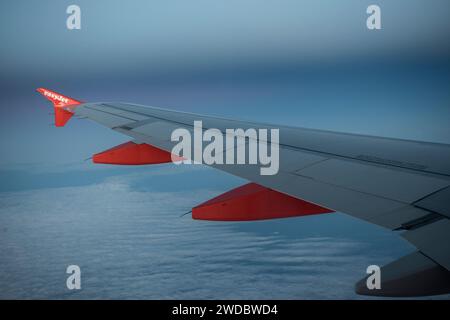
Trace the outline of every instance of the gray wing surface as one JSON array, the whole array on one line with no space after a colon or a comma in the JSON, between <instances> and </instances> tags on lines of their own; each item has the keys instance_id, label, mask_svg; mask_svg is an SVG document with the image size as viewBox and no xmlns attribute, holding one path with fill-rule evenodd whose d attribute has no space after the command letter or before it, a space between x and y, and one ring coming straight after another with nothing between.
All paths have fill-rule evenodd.
<instances>
[{"instance_id":1,"label":"gray wing surface","mask_svg":"<svg viewBox=\"0 0 450 320\"><path fill-rule=\"evenodd\" d=\"M86 103L75 108L75 114L92 120L133 138L170 152L175 143L170 140L173 129L184 128L192 132L194 121L202 120L204 129L216 128L224 132L226 128L279 128L280 168L278 174L271 176L260 175L259 167L246 165L211 165L216 168L286 194L338 211L400 233L402 237L415 246L417 251L382 268L382 286L380 290L367 290L364 278L356 285L357 293L372 295L409 296L450 293L450 145L333 132L240 121L123 103Z\"/></svg>"}]
</instances>

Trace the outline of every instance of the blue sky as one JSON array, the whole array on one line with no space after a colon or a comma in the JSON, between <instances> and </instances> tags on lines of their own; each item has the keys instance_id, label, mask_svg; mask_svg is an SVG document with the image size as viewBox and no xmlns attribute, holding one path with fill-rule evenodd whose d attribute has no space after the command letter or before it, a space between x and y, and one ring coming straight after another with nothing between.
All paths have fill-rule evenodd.
<instances>
[{"instance_id":1,"label":"blue sky","mask_svg":"<svg viewBox=\"0 0 450 320\"><path fill-rule=\"evenodd\" d=\"M0 82L2 89L0 100L0 148L4 150L0 163L11 165L19 163L65 163L87 158L93 153L123 141L121 136L83 121L72 121L67 128L56 130L48 125L52 122L48 103L36 94L35 87L46 87L85 101L124 101L230 117L325 129L450 143L450 130L448 125L450 93L448 87L450 77L448 1L377 1L382 10L382 31L368 31L365 25L366 8L372 1L349 0L343 1L198 1L130 1L125 5L120 1L78 1L82 14L82 30L67 31L65 10L70 1L42 1L36 4L25 1L1 1L0 35L3 43L0 53ZM60 148L70 140L70 149Z\"/></svg>"},{"instance_id":2,"label":"blue sky","mask_svg":"<svg viewBox=\"0 0 450 320\"><path fill-rule=\"evenodd\" d=\"M75 1L11 1L0 1L0 35L2 42L0 53L0 226L0 287L5 288L1 297L38 297L71 298L60 284L66 263L77 261L88 270L87 286L80 297L106 297L259 298L355 298L351 288L370 263L384 264L411 251L411 247L392 233L340 214L257 223L233 224L210 224L178 218L180 212L243 183L241 179L206 169L183 169L166 167L122 168L95 166L84 160L93 154L125 141L126 137L85 120L72 119L65 128L53 128L50 104L34 91L38 87L45 87L84 101L122 101L235 118L331 130L450 143L450 59L450 22L448 15L450 4L447 0L386 0L224 1ZM375 2L382 11L382 31L369 31L366 27L366 6ZM82 9L82 30L66 30L66 7L75 2ZM117 280L109 287L102 281L107 278ZM318 246L316 254L305 250L309 246ZM24 276L34 272L40 276L34 278ZM225 262L222 255L235 257ZM208 281L214 274L219 275L215 281ZM87 239L77 247L79 238Z\"/></svg>"}]
</instances>

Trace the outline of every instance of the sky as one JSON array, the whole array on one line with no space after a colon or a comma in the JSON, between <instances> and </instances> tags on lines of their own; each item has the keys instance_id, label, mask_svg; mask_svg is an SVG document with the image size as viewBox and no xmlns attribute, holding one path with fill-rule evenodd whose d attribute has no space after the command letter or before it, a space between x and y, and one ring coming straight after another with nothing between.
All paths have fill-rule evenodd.
<instances>
[{"instance_id":1,"label":"sky","mask_svg":"<svg viewBox=\"0 0 450 320\"><path fill-rule=\"evenodd\" d=\"M376 1L382 11L382 30L370 31L366 28L366 7L371 1L352 0L342 1L197 1L130 1L125 5L120 1L78 1L81 11L81 30L67 30L65 10L72 1L1 1L0 36L2 40L0 84L2 91L0 102L2 164L37 162L44 163L66 163L71 160L85 159L100 149L122 142L123 137L82 121L72 121L68 127L57 131L52 128L49 104L34 91L38 87L46 87L83 101L122 101L236 118L315 128L448 143L450 132L448 125L450 94L447 86L450 79L448 1ZM73 147L61 153L57 146L68 139Z\"/></svg>"},{"instance_id":2,"label":"sky","mask_svg":"<svg viewBox=\"0 0 450 320\"><path fill-rule=\"evenodd\" d=\"M341 213L300 219L240 224L208 224L179 218L180 212L245 182L224 173L195 168L173 169L164 167L124 168L96 165L83 161L93 154L127 141L126 137L85 120L72 119L65 128L54 128L50 104L34 91L40 86L85 101L120 101L255 121L434 142L450 143L450 58L450 3L446 0L355 0L181 1L41 1L0 1L0 150L0 222L0 287L6 288L0 297L29 297L71 298L59 282L66 275L58 273L68 261L78 260L87 269L97 266L87 279L92 285L74 297L150 297L269 298L356 298L352 292L352 284L364 276L364 266L374 261L381 265L412 251L411 247L394 234L355 220ZM366 28L366 9L369 4L380 5L382 17L382 30L371 31ZM81 30L68 30L66 9L72 3L81 7ZM322 255L301 251L312 244L321 248ZM197 288L182 277L182 271L204 286ZM115 285L109 290L101 277L114 277ZM239 291L232 283L256 284ZM26 277L37 261L37 277ZM270 278L269 285L254 275L258 272ZM216 266L218 277L207 285L202 279L213 277ZM220 259L221 254L238 257L225 261ZM81 237L86 239L77 250L77 240ZM197 250L189 251L194 243L201 243ZM347 260L338 259L337 255L349 256ZM203 268L196 274L199 260ZM218 251L211 257L204 252ZM317 265L321 272L310 271ZM223 247L224 239L233 239ZM186 269L175 265L187 263ZM111 268L112 259L119 264ZM163 258L163 252L174 252ZM302 256L308 263L302 266ZM327 284L341 288L333 290Z\"/></svg>"}]
</instances>

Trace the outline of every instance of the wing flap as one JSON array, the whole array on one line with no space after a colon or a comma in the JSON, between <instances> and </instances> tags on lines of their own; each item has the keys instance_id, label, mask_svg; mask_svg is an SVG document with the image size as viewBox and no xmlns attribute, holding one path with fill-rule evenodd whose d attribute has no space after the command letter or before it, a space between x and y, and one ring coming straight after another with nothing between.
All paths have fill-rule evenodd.
<instances>
[{"instance_id":1,"label":"wing flap","mask_svg":"<svg viewBox=\"0 0 450 320\"><path fill-rule=\"evenodd\" d=\"M369 194L347 189L308 178L288 173L280 172L276 175L272 176L260 176L258 168L246 168L246 166L222 166L218 165L214 167L258 183L265 186L279 191L331 209L349 214L364 220L368 220L374 216L394 210L403 206L401 202L376 196Z\"/></svg>"},{"instance_id":2,"label":"wing flap","mask_svg":"<svg viewBox=\"0 0 450 320\"><path fill-rule=\"evenodd\" d=\"M367 220L373 223L387 228L392 230L404 228L405 225L411 222L425 217L430 214L430 212L410 205L406 205L402 207L388 212L383 214L377 215Z\"/></svg>"},{"instance_id":3,"label":"wing flap","mask_svg":"<svg viewBox=\"0 0 450 320\"><path fill-rule=\"evenodd\" d=\"M402 237L406 239L420 250L424 254L448 270L450 270L450 219L443 218L437 221L403 233Z\"/></svg>"},{"instance_id":4,"label":"wing flap","mask_svg":"<svg viewBox=\"0 0 450 320\"><path fill-rule=\"evenodd\" d=\"M431 211L439 213L446 216L450 219L450 187L441 190L422 199L414 203L415 206Z\"/></svg>"},{"instance_id":5,"label":"wing flap","mask_svg":"<svg viewBox=\"0 0 450 320\"><path fill-rule=\"evenodd\" d=\"M449 185L449 181L432 177L428 177L408 172L370 165L353 162L348 160L334 159L330 159L297 171L296 174L307 177L330 184L353 190L408 203L411 203L428 195Z\"/></svg>"}]
</instances>

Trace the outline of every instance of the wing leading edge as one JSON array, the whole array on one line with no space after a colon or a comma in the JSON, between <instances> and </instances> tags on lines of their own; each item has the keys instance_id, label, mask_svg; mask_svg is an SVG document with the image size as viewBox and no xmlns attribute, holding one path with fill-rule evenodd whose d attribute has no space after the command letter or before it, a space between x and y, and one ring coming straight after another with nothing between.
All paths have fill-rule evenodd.
<instances>
[{"instance_id":1,"label":"wing leading edge","mask_svg":"<svg viewBox=\"0 0 450 320\"><path fill-rule=\"evenodd\" d=\"M249 180L263 187L289 197L298 199L322 208L327 212L340 211L355 217L401 233L402 237L417 247L418 251L382 267L381 290L368 290L364 278L356 285L356 292L360 294L384 296L414 296L450 293L450 145L333 132L240 121L117 102L84 103L78 102L63 110L78 116L87 118L130 137L136 142L148 145L161 151L158 156L167 160L163 153L170 154L176 142L171 141L172 130L182 128L192 132L194 121L201 120L205 129L216 128L224 133L227 128L279 128L280 171L274 176L262 176L256 166L242 165L210 165L216 168ZM168 161L150 162L160 163Z\"/></svg>"}]
</instances>

